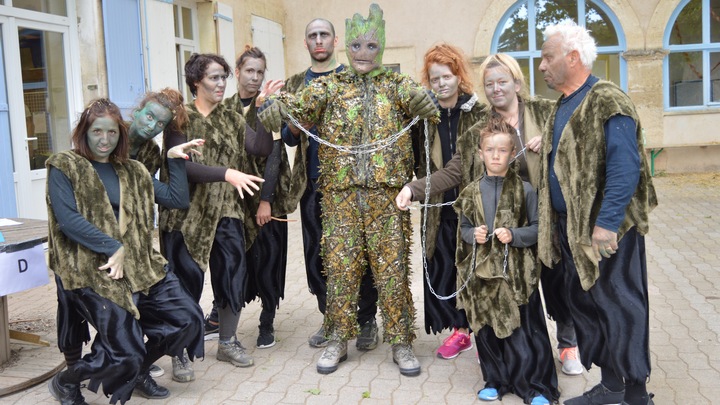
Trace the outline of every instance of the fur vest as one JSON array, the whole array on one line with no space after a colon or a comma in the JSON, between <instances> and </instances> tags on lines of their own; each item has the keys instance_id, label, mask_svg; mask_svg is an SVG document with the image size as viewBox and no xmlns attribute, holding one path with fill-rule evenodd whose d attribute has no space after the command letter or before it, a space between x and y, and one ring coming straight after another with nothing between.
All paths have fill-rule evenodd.
<instances>
[{"instance_id":1,"label":"fur vest","mask_svg":"<svg viewBox=\"0 0 720 405\"><path fill-rule=\"evenodd\" d=\"M473 247L462 240L458 226L456 258L458 289L469 278L467 288L458 294L457 307L465 309L471 328L477 332L485 325L491 326L498 338L507 338L520 324L520 314L518 306L526 304L538 285L539 273L534 248L516 248L508 245L507 265L504 276L504 245L495 237L491 238L491 243L477 244L475 248L475 265L473 269ZM528 226L523 182L517 173L514 164L505 177L492 229ZM461 192L454 206L458 214L462 214L476 226L487 224L484 212L479 181L474 181Z\"/></svg>"},{"instance_id":2,"label":"fur vest","mask_svg":"<svg viewBox=\"0 0 720 405\"><path fill-rule=\"evenodd\" d=\"M471 98L460 106L461 111L458 123L457 135L458 140L462 134L471 127L487 113L487 107L481 104L477 103L477 99L474 94ZM427 212L426 243L426 254L428 259L432 258L435 250L437 235L439 228L442 208L433 208L421 211L424 216ZM432 174L443 167L442 149L439 132L437 128L440 124L428 123L428 145L430 152L430 171ZM425 146L424 121L419 121L413 129L416 134L418 149L417 157L418 169L416 174L418 178L424 178L427 174L427 164ZM443 202L443 193L437 193L429 198L429 204L438 204Z\"/></svg>"},{"instance_id":3,"label":"fur vest","mask_svg":"<svg viewBox=\"0 0 720 405\"><path fill-rule=\"evenodd\" d=\"M151 175L153 175L159 170L162 165L163 160L161 154L160 148L156 142L152 139L149 139L140 146L138 153L135 159L143 164Z\"/></svg>"},{"instance_id":4,"label":"fur vest","mask_svg":"<svg viewBox=\"0 0 720 405\"><path fill-rule=\"evenodd\" d=\"M295 211L305 189L304 184L302 188L292 182L294 173L290 165L285 146L281 145L281 157L278 176L274 192L275 197L271 205L271 211L274 216L286 215ZM249 219L245 222L246 250L250 249L260 229L254 219L260 202L260 192L256 192L253 196L245 197L245 217ZM254 97L248 106L244 107L238 92L231 97L223 101L229 109L236 111L244 117L248 126L256 131L258 125L262 125L257 119L257 110ZM265 168L268 158L254 155L248 155L248 163L249 173L260 177L264 176ZM295 166L295 170L302 169Z\"/></svg>"},{"instance_id":5,"label":"fur vest","mask_svg":"<svg viewBox=\"0 0 720 405\"><path fill-rule=\"evenodd\" d=\"M611 82L600 80L591 89L571 117L563 131L558 145L554 167L563 194L567 204L567 230L568 240L578 274L583 288L589 291L599 276L599 268L591 247L592 234L603 198L606 147L604 125L609 118L617 114L631 117L636 123L637 148L641 159L640 177L634 194L625 211L625 218L618 231L618 240L633 226L643 236L649 231L648 213L658 204L648 167L647 159L643 149L642 128L633 103L621 89ZM551 204L547 175L551 149L555 114L554 110L547 125L542 144L542 167L539 191L539 239L538 252L540 259L549 268L560 259L559 248L554 242L557 237L555 230L556 217Z\"/></svg>"},{"instance_id":6,"label":"fur vest","mask_svg":"<svg viewBox=\"0 0 720 405\"><path fill-rule=\"evenodd\" d=\"M165 259L153 248L152 237L154 226L154 193L152 181L144 165L131 159L125 164L112 163L120 183L121 202L119 222L116 218L102 182L89 160L70 150L51 156L45 164L59 170L68 177L72 185L78 211L84 218L92 218L92 223L100 230L123 244L125 251L122 279L112 281L99 267L107 263L108 257L103 254L96 253L69 239L61 230L54 215L49 196L46 198L49 222L49 261L51 269L60 277L65 288L69 290L88 287L131 313L138 320L140 316L131 294L145 291L165 277Z\"/></svg>"},{"instance_id":7,"label":"fur vest","mask_svg":"<svg viewBox=\"0 0 720 405\"><path fill-rule=\"evenodd\" d=\"M226 182L216 182L212 183L190 183L190 206L187 210L171 209L160 210L160 228L164 231L181 231L190 255L202 270L207 269L216 229L222 217L244 219L244 205L235 187ZM185 131L188 140L204 138L205 143L202 149L202 156L193 156L192 160L203 165L226 167L249 173L248 161L245 151L245 121L241 115L220 103L207 117L203 116L192 103L185 105L190 119Z\"/></svg>"}]
</instances>

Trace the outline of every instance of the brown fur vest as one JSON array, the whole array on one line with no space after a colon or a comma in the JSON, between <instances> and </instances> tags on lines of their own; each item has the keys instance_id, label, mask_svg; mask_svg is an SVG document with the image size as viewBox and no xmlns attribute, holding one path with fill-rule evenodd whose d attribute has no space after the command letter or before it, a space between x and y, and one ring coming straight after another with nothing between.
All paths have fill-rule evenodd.
<instances>
[{"instance_id":1,"label":"brown fur vest","mask_svg":"<svg viewBox=\"0 0 720 405\"><path fill-rule=\"evenodd\" d=\"M78 212L93 223L101 231L122 243L125 249L124 267L124 278L117 280L110 279L106 273L97 269L107 263L108 257L103 254L96 253L72 241L62 232L55 217L49 197L46 197L49 222L49 260L51 269L61 278L64 286L68 290L89 287L101 296L112 301L133 314L138 320L140 315L132 299L132 293L145 291L164 277L165 260L153 247L151 240L154 227L154 198L153 183L145 167L139 162L131 160L124 164L112 163L120 182L121 203L118 223L102 182L90 162L71 150L51 156L46 163L47 167L52 166L66 175L72 184Z\"/></svg>"},{"instance_id":2,"label":"brown fur vest","mask_svg":"<svg viewBox=\"0 0 720 405\"><path fill-rule=\"evenodd\" d=\"M471 269L473 262L473 247L462 240L458 226L456 258L456 265L458 270L457 283L458 289L470 277L467 288L458 294L457 307L465 309L471 328L477 332L485 325L491 326L498 338L508 337L520 324L520 314L518 306L527 304L529 297L537 287L539 275L534 248L516 248L508 245L508 252L506 276L503 275L504 245L495 237L491 238L491 243L477 244L475 254L475 267ZM528 225L523 182L512 167L504 181L494 220L493 229L522 227ZM454 206L457 212L465 216L476 226L487 224L487 220L484 216L479 181L475 181L462 191Z\"/></svg>"},{"instance_id":3,"label":"brown fur vest","mask_svg":"<svg viewBox=\"0 0 720 405\"><path fill-rule=\"evenodd\" d=\"M625 218L618 231L618 240L634 225L642 236L649 231L648 214L657 204L657 199L643 148L642 127L632 101L622 90L613 83L601 80L592 87L563 130L556 154L554 169L567 204L567 228L568 240L582 286L586 291L591 288L599 276L599 267L591 248L592 233L602 202L605 183L605 156L606 150L604 124L613 115L625 115L635 120L637 128L636 135L638 152L641 158L640 177L634 194L625 211ZM553 110L543 138L541 183L539 189L539 239L538 252L540 260L549 268L560 259L559 248L554 242L556 218L551 203L547 176L549 172L548 162L552 146L553 127L555 114Z\"/></svg>"}]
</instances>

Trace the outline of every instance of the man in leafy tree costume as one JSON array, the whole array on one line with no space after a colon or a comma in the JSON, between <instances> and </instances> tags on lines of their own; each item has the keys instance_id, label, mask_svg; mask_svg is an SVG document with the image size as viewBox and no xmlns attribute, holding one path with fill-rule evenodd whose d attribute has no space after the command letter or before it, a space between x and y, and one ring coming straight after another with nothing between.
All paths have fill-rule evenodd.
<instances>
[{"instance_id":1,"label":"man in leafy tree costume","mask_svg":"<svg viewBox=\"0 0 720 405\"><path fill-rule=\"evenodd\" d=\"M399 211L393 206L394 196L412 176L414 162L411 137L403 134L387 148L367 153L341 151L322 144L318 152L320 167L319 188L322 192L323 234L321 245L327 276L327 305L324 322L329 343L317 363L318 373L328 374L337 370L339 363L347 358L347 341L357 336L357 300L361 278L368 263L371 267L378 292L384 327L383 340L392 344L393 358L404 376L420 375L420 365L412 350L414 313L409 277L410 273L409 258L411 227L409 213ZM409 77L385 69L381 64L385 41L385 28L380 7L373 3L367 20L358 14L346 20L346 45L350 66L347 70L320 78L295 95L285 94L268 102L259 117L267 129L278 130L288 113L301 122L316 124L320 138L337 145L351 148L387 140L401 131L413 116L436 119L438 111L431 97Z\"/></svg>"}]
</instances>

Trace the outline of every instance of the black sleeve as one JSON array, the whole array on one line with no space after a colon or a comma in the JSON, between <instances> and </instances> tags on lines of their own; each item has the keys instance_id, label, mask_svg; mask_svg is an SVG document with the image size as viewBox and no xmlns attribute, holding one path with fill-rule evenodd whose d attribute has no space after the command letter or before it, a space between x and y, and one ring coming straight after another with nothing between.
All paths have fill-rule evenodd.
<instances>
[{"instance_id":1,"label":"black sleeve","mask_svg":"<svg viewBox=\"0 0 720 405\"><path fill-rule=\"evenodd\" d=\"M273 142L273 150L267 160L263 176L264 180L265 180L262 186L260 198L262 201L266 201L270 203L274 202L276 184L278 179L281 159L281 148L284 148L283 142L279 139Z\"/></svg>"},{"instance_id":2,"label":"black sleeve","mask_svg":"<svg viewBox=\"0 0 720 405\"><path fill-rule=\"evenodd\" d=\"M210 166L205 165L188 161L185 166L186 168L187 178L189 182L196 183L224 182L227 168ZM166 151L175 146L187 142L186 136L180 131L165 130L168 131L165 137L165 145L164 146ZM166 157L166 152L164 154Z\"/></svg>"},{"instance_id":3,"label":"black sleeve","mask_svg":"<svg viewBox=\"0 0 720 405\"><path fill-rule=\"evenodd\" d=\"M176 158L168 159L169 179L169 184L163 183L153 177L155 203L171 209L187 209L189 206L189 196L188 179L186 173L184 159Z\"/></svg>"},{"instance_id":4,"label":"black sleeve","mask_svg":"<svg viewBox=\"0 0 720 405\"><path fill-rule=\"evenodd\" d=\"M71 240L89 249L94 252L104 254L110 258L123 244L101 231L78 212L75 198L71 182L63 172L51 166L48 173L48 192L53 212L61 231Z\"/></svg>"},{"instance_id":5,"label":"black sleeve","mask_svg":"<svg viewBox=\"0 0 720 405\"><path fill-rule=\"evenodd\" d=\"M257 130L253 130L250 126L246 124L245 129L245 149L248 154L259 156L266 157L273 151L273 134L265 129L260 120L257 120Z\"/></svg>"}]
</instances>

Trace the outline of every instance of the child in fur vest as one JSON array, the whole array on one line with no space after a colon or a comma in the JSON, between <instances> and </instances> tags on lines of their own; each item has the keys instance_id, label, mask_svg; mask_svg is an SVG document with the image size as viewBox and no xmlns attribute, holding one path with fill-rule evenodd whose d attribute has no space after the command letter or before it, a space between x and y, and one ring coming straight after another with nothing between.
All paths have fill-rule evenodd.
<instances>
[{"instance_id":1,"label":"child in fur vest","mask_svg":"<svg viewBox=\"0 0 720 405\"><path fill-rule=\"evenodd\" d=\"M478 392L478 399L485 401L499 400L505 393L514 393L523 399L524 403L539 405L558 401L557 377L540 297L537 289L539 274L535 252L538 237L537 194L529 183L522 181L513 162L516 153L513 140L515 129L500 118L492 118L481 132L480 156L485 166L485 175L462 190L454 206L460 217L460 225L456 257L459 287L468 283L458 296L458 307L465 309L471 327L476 333L476 341L485 387Z\"/></svg>"}]
</instances>

